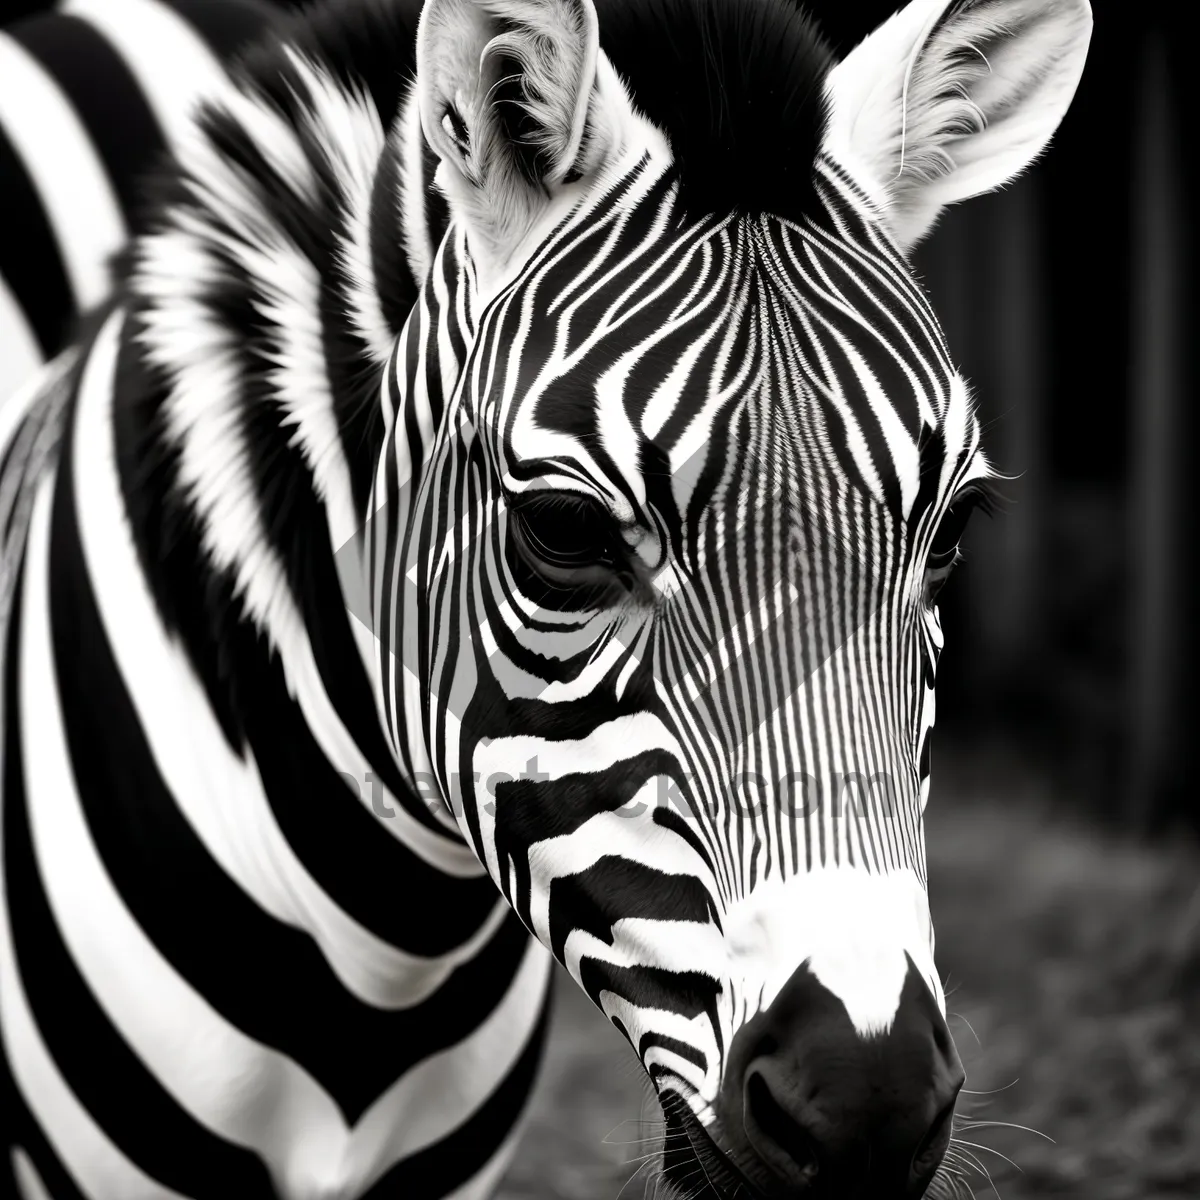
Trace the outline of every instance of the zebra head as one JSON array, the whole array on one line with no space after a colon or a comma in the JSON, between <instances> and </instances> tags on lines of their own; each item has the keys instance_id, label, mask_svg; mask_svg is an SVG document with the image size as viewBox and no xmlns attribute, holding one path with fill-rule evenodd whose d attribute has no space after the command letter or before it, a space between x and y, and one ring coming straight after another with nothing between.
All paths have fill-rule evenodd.
<instances>
[{"instance_id":1,"label":"zebra head","mask_svg":"<svg viewBox=\"0 0 1200 1200\"><path fill-rule=\"evenodd\" d=\"M922 828L939 627L935 598L990 475L969 393L905 256L946 205L1004 184L1042 152L1079 81L1091 27L1086 0L914 0L839 63L791 0L596 0L476 0L427 0L418 37L418 112L451 220L388 372L396 393L375 502L394 513L376 581L376 617L388 666L385 711L404 761L431 774L463 833L522 919L632 1043L669 1115L669 1168L728 1194L912 1197L924 1193L943 1159L963 1072L946 1025L928 905Z\"/></svg>"}]
</instances>

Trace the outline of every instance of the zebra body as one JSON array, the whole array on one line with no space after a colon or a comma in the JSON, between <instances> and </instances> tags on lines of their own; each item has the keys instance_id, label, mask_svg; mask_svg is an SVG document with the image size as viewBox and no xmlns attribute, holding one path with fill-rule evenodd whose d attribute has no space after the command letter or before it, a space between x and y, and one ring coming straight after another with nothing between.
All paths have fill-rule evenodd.
<instances>
[{"instance_id":1,"label":"zebra body","mask_svg":"<svg viewBox=\"0 0 1200 1200\"><path fill-rule=\"evenodd\" d=\"M1073 89L1087 41L1086 5L999 0L987 12L917 0L837 67L806 18L784 0L608 1L435 0L370 3L314 11L213 99L155 188L153 214L117 299L40 386L2 411L4 927L0 930L0 1022L11 1079L12 1169L25 1196L478 1196L491 1191L511 1153L545 1033L551 952L630 1040L690 1151L666 1154L678 1182L700 1168L715 1194L818 1186L849 1194L920 1195L938 1170L961 1072L945 1029L927 905L921 827L939 631L932 599L955 555L954 514L990 475L967 392L903 254L946 203L1002 182L1042 148ZM1001 111L1015 96L965 72L960 44L990 36L1000 63L1017 9L1049 15L1022 51L1053 85L1016 88L1046 112L979 151L965 181L939 159L981 100ZM821 1152L781 1154L767 1117L825 1056L842 1062L834 1109L792 1113ZM765 74L741 107L692 136L690 106L655 80L676 54L684 101L729 88L748 55ZM898 99L863 90L891 73L917 99L906 128L912 174L882 175ZM824 788L851 775L887 783L886 805L842 811ZM786 136L798 156L739 178L755 152ZM888 1086L838 1092L887 1068ZM878 1166L845 1148L870 1135Z\"/></svg>"},{"instance_id":2,"label":"zebra body","mask_svg":"<svg viewBox=\"0 0 1200 1200\"><path fill-rule=\"evenodd\" d=\"M105 301L114 289L112 262L140 227L139 179L165 150L187 136L191 107L223 76L223 64L272 26L271 0L20 0L0 13L0 178L4 179L6 234L0 245L0 402L7 400L35 370L72 342L80 314Z\"/></svg>"}]
</instances>

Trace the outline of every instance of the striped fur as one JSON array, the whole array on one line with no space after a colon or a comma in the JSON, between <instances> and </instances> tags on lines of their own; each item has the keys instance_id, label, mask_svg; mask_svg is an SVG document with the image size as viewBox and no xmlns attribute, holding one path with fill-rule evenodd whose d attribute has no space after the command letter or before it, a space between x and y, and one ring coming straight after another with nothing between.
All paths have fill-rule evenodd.
<instances>
[{"instance_id":1,"label":"striped fur","mask_svg":"<svg viewBox=\"0 0 1200 1200\"><path fill-rule=\"evenodd\" d=\"M922 836L940 633L935 605L968 507L990 476L969 394L880 206L826 146L830 113L816 102L830 62L812 27L769 0L650 4L641 32L651 44L663 15L704 23L703 38L727 48L680 87L738 86L731 37L783 39L777 69L807 72L782 120L811 151L797 205L781 214L763 203L783 185L773 164L736 206L701 154L728 134L719 112L701 135L651 85L635 5L605 0L595 20L566 21L561 57L522 3L482 0L446 36L500 37L517 85L490 105L471 100L479 56L443 54L407 0L318 9L248 63L187 128L116 299L44 381L1 411L3 908L0 912L0 1026L9 1070L11 1167L25 1197L485 1196L504 1170L537 1069L553 956L628 1038L674 1121L727 1145L714 1105L736 1036L804 968L839 1000L861 1038L886 1036L911 970L939 1008ZM579 136L542 142L527 86L549 104L585 113ZM505 170L471 161L488 122L502 122ZM423 69L461 59L469 76L422 89ZM758 104L779 81L742 75ZM464 0L432 0L443 17L464 13Z\"/></svg>"},{"instance_id":2,"label":"striped fur","mask_svg":"<svg viewBox=\"0 0 1200 1200\"><path fill-rule=\"evenodd\" d=\"M142 225L141 178L166 147L176 147L189 124L191 104L221 76L222 64L271 26L273 0L35 0L5 7L0 19L0 177L4 185L6 234L0 246L0 403L77 336L80 315L108 298L114 285L113 259Z\"/></svg>"}]
</instances>

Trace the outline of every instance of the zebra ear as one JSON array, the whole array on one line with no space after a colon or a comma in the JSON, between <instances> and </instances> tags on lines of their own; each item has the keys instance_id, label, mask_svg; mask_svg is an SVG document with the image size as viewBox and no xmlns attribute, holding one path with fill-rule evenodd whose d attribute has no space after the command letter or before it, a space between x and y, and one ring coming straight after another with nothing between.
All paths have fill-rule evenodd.
<instances>
[{"instance_id":1,"label":"zebra ear","mask_svg":"<svg viewBox=\"0 0 1200 1200\"><path fill-rule=\"evenodd\" d=\"M417 35L417 92L424 135L445 166L438 179L473 227L500 251L515 244L555 190L570 176L579 156L597 67L599 26L591 0L425 0Z\"/></svg>"},{"instance_id":2,"label":"zebra ear","mask_svg":"<svg viewBox=\"0 0 1200 1200\"><path fill-rule=\"evenodd\" d=\"M1067 110L1081 77L1093 23L1088 0L910 0L909 4L872 33L829 73L826 84L830 113L825 149L878 200L902 249L909 250L927 232L945 206L1001 186L1022 172L1042 152Z\"/></svg>"}]
</instances>

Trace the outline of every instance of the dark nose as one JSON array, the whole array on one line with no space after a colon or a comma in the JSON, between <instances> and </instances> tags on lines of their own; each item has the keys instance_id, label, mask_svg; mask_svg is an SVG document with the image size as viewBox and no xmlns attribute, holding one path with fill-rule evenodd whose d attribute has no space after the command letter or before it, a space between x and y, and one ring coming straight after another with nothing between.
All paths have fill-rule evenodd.
<instances>
[{"instance_id":1,"label":"dark nose","mask_svg":"<svg viewBox=\"0 0 1200 1200\"><path fill-rule=\"evenodd\" d=\"M911 960L894 1019L887 1031L861 1034L853 1025L842 1002L803 965L771 1005L740 1030L733 1040L717 1111L716 1134L732 1161L766 1197L783 1200L830 1198L872 1200L915 1200L924 1194L949 1144L955 1100L964 1080L963 1069L944 1020L925 981Z\"/></svg>"}]
</instances>

